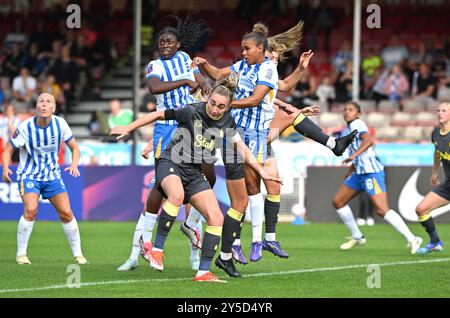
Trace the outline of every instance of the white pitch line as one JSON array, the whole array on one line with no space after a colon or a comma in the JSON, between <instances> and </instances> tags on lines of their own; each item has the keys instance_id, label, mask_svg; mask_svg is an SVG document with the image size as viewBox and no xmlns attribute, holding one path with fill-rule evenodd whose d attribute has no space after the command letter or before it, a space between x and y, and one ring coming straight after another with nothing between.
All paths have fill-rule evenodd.
<instances>
[{"instance_id":1,"label":"white pitch line","mask_svg":"<svg viewBox=\"0 0 450 318\"><path fill-rule=\"evenodd\" d=\"M386 263L374 263L350 265L345 266L329 267L293 270L250 274L242 275L245 278L271 276L319 272L332 271L361 268L365 268L370 265L387 266L412 265L445 262L450 262L450 258L439 258L435 259L410 261L402 261ZM104 285L114 285L127 284L151 282L164 282L187 281L194 279L190 277L188 278L178 278L156 279L126 280L105 281L80 283L80 287L84 287ZM10 293L31 292L55 289L70 289L65 285L51 285L51 286L17 289L6 289L0 290L0 294L5 293Z\"/></svg>"}]
</instances>

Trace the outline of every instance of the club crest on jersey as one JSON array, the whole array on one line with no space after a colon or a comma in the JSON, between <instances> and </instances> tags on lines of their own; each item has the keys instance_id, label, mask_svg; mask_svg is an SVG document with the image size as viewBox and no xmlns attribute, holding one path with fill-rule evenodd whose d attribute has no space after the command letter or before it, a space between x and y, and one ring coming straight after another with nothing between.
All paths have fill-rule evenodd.
<instances>
[{"instance_id":1,"label":"club crest on jersey","mask_svg":"<svg viewBox=\"0 0 450 318\"><path fill-rule=\"evenodd\" d=\"M16 139L17 138L19 134L19 130L17 128L12 136L12 139Z\"/></svg>"},{"instance_id":2,"label":"club crest on jersey","mask_svg":"<svg viewBox=\"0 0 450 318\"><path fill-rule=\"evenodd\" d=\"M273 75L273 70L271 69L270 68L267 72L266 77L267 80L271 80Z\"/></svg>"},{"instance_id":3,"label":"club crest on jersey","mask_svg":"<svg viewBox=\"0 0 450 318\"><path fill-rule=\"evenodd\" d=\"M32 182L27 182L26 186L29 190L30 189L34 188L34 183Z\"/></svg>"},{"instance_id":4,"label":"club crest on jersey","mask_svg":"<svg viewBox=\"0 0 450 318\"><path fill-rule=\"evenodd\" d=\"M147 74L150 74L153 70L153 65L151 64L150 63L147 67Z\"/></svg>"},{"instance_id":5,"label":"club crest on jersey","mask_svg":"<svg viewBox=\"0 0 450 318\"><path fill-rule=\"evenodd\" d=\"M202 127L202 122L199 120L195 120L194 123L194 127L198 129L201 129Z\"/></svg>"}]
</instances>

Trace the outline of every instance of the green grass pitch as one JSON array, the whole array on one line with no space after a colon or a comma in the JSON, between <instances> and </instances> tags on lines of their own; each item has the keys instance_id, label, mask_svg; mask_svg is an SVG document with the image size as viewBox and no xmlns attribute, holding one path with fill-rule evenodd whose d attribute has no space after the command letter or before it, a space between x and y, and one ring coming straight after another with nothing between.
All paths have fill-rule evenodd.
<instances>
[{"instance_id":1,"label":"green grass pitch","mask_svg":"<svg viewBox=\"0 0 450 318\"><path fill-rule=\"evenodd\" d=\"M343 224L312 224L301 226L282 224L278 225L278 238L290 255L289 259L280 259L264 251L261 262L237 266L245 276L240 279L227 278L228 284L205 284L193 282L194 271L190 270L188 242L175 225L166 243L165 254L165 269L162 273L152 270L144 260L140 259L138 269L128 272L117 272L116 268L129 257L134 224L113 222L79 222L84 253L90 264L81 267L81 288L66 288L68 265L72 263L71 253L60 223L37 221L31 238L28 253L32 266L19 266L15 262L17 222L0 222L0 297L168 297L172 298L215 297L291 297L295 298L314 297L450 297L450 254L447 249L442 252L429 255L410 255L403 238L386 224L378 224L373 227L361 227L368 240L366 245L349 251L338 250L348 232ZM367 269L369 264L380 264L380 288L368 288L367 283L375 274ZM450 224L436 224L444 244L450 242ZM245 252L249 254L251 225L245 224L242 240ZM412 224L412 231L427 240L427 235L419 224ZM225 279L225 274L213 265L212 271Z\"/></svg>"}]
</instances>

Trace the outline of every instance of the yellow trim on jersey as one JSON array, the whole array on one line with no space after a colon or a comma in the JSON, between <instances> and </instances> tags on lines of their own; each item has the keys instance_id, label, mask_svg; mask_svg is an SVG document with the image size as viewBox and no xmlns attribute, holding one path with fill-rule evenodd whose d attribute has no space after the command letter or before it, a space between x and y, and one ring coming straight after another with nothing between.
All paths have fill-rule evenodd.
<instances>
[{"instance_id":1,"label":"yellow trim on jersey","mask_svg":"<svg viewBox=\"0 0 450 318\"><path fill-rule=\"evenodd\" d=\"M375 179L377 178L372 178L374 186L375 191L375 195L382 193L382 191L379 185L377 180Z\"/></svg>"},{"instance_id":2,"label":"yellow trim on jersey","mask_svg":"<svg viewBox=\"0 0 450 318\"><path fill-rule=\"evenodd\" d=\"M272 104L275 94L275 90L273 89L272 88L269 92L269 100L270 104Z\"/></svg>"},{"instance_id":3,"label":"yellow trim on jersey","mask_svg":"<svg viewBox=\"0 0 450 318\"><path fill-rule=\"evenodd\" d=\"M295 126L301 122L305 119L305 117L301 112L296 118L293 123L292 125Z\"/></svg>"},{"instance_id":4,"label":"yellow trim on jersey","mask_svg":"<svg viewBox=\"0 0 450 318\"><path fill-rule=\"evenodd\" d=\"M222 235L222 226L207 226L206 230L204 231L207 232L213 235L220 236Z\"/></svg>"},{"instance_id":5,"label":"yellow trim on jersey","mask_svg":"<svg viewBox=\"0 0 450 318\"><path fill-rule=\"evenodd\" d=\"M261 141L260 143L257 154L257 159L258 163L262 164L264 162L263 149L263 145Z\"/></svg>"},{"instance_id":6,"label":"yellow trim on jersey","mask_svg":"<svg viewBox=\"0 0 450 318\"><path fill-rule=\"evenodd\" d=\"M419 218L419 222L424 222L428 220L428 219L432 217L428 214L423 214L425 215L420 215Z\"/></svg>"},{"instance_id":7,"label":"yellow trim on jersey","mask_svg":"<svg viewBox=\"0 0 450 318\"><path fill-rule=\"evenodd\" d=\"M166 201L163 208L170 216L175 217L177 216L179 211L180 207L177 206L173 204L168 201Z\"/></svg>"},{"instance_id":8,"label":"yellow trim on jersey","mask_svg":"<svg viewBox=\"0 0 450 318\"><path fill-rule=\"evenodd\" d=\"M232 218L240 222L242 218L243 214L240 212L232 208L230 208L227 212L228 215Z\"/></svg>"},{"instance_id":9,"label":"yellow trim on jersey","mask_svg":"<svg viewBox=\"0 0 450 318\"><path fill-rule=\"evenodd\" d=\"M275 202L280 202L280 195L273 195L267 194L266 200L267 199L268 201Z\"/></svg>"},{"instance_id":10,"label":"yellow trim on jersey","mask_svg":"<svg viewBox=\"0 0 450 318\"><path fill-rule=\"evenodd\" d=\"M21 180L20 187L20 194L22 198L24 195L24 182L25 181Z\"/></svg>"},{"instance_id":11,"label":"yellow trim on jersey","mask_svg":"<svg viewBox=\"0 0 450 318\"><path fill-rule=\"evenodd\" d=\"M155 157L156 159L160 157L161 153L162 143L162 138L161 136L158 142L157 148L155 152Z\"/></svg>"}]
</instances>

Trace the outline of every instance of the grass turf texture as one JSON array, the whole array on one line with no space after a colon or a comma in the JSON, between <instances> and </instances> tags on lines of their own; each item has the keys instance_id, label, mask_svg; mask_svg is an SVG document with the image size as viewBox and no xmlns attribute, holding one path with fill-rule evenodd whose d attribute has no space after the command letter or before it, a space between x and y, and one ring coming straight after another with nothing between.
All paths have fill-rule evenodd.
<instances>
[{"instance_id":1,"label":"grass turf texture","mask_svg":"<svg viewBox=\"0 0 450 318\"><path fill-rule=\"evenodd\" d=\"M350 297L450 297L450 254L447 249L442 252L428 255L410 255L403 238L386 224L378 224L373 227L361 227L368 241L366 245L349 251L342 251L338 249L348 232L343 224L313 224L302 226L283 224L278 225L278 238L289 255L289 259L280 259L265 251L260 262L236 266L245 276L240 279L231 279L212 264L212 271L227 280L228 284L193 283L194 272L190 269L188 241L179 231L176 223L166 243L164 269L162 273L152 270L141 257L138 269L128 272L115 271L129 256L135 223L93 222L80 222L83 251L90 264L81 267L81 288L71 289L65 287L68 274L65 269L72 263L71 253L60 223L37 221L31 237L28 252L32 266L20 266L15 263L17 222L0 222L0 297L188 297ZM381 266L381 288L367 288L367 281L372 272L368 272L367 264L399 263L403 262L408 264ZM250 248L251 226L245 224L242 239L244 250L248 256ZM444 244L450 242L450 224L436 224ZM427 235L419 224L415 224L410 226L413 232L427 240ZM355 268L347 268L352 265L363 265ZM13 293L6 290L16 289Z\"/></svg>"}]
</instances>

